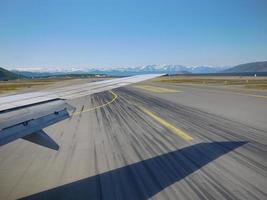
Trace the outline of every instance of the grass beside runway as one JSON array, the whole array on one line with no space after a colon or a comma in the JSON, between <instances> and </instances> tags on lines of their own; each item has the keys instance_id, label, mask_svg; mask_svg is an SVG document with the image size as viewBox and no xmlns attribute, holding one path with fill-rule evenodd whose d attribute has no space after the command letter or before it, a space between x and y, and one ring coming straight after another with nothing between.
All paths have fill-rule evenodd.
<instances>
[{"instance_id":1,"label":"grass beside runway","mask_svg":"<svg viewBox=\"0 0 267 200\"><path fill-rule=\"evenodd\" d=\"M21 79L23 80L19 80L0 82L0 93L4 93L8 92L15 91L23 89L30 88L37 86L41 86L48 85L61 81L63 81L64 80L53 79Z\"/></svg>"},{"instance_id":2,"label":"grass beside runway","mask_svg":"<svg viewBox=\"0 0 267 200\"><path fill-rule=\"evenodd\" d=\"M186 84L203 85L207 85L226 86L233 86L240 87L246 89L266 90L267 88L267 77L252 77L232 76L162 76L164 77L160 77L153 80L154 82L167 83L177 83Z\"/></svg>"},{"instance_id":3,"label":"grass beside runway","mask_svg":"<svg viewBox=\"0 0 267 200\"><path fill-rule=\"evenodd\" d=\"M150 92L159 93L172 93L181 92L181 91L168 88L159 87L148 85L134 85L131 87L133 87L145 90Z\"/></svg>"},{"instance_id":4,"label":"grass beside runway","mask_svg":"<svg viewBox=\"0 0 267 200\"><path fill-rule=\"evenodd\" d=\"M97 81L102 80L106 80L106 78L83 78L63 77L56 77L52 78L43 78L25 79L21 79L5 81L0 81L0 94L2 94L12 92L25 91L34 90L38 91L38 90L47 88L48 87L60 87L69 85L85 83Z\"/></svg>"}]
</instances>

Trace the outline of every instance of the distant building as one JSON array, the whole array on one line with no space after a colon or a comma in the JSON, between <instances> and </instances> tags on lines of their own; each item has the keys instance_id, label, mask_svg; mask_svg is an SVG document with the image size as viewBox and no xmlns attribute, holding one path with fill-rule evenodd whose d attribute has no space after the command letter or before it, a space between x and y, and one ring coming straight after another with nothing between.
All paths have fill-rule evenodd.
<instances>
[{"instance_id":1,"label":"distant building","mask_svg":"<svg viewBox=\"0 0 267 200\"><path fill-rule=\"evenodd\" d=\"M103 77L107 77L107 75L105 74L96 74L95 77L99 77L97 78Z\"/></svg>"}]
</instances>

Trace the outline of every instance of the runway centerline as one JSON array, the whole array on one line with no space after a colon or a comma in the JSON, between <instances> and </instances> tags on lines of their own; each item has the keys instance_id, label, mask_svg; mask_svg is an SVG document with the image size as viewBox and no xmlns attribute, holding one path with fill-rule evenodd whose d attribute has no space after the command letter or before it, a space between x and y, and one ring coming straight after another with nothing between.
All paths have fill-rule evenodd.
<instances>
[{"instance_id":1,"label":"runway centerline","mask_svg":"<svg viewBox=\"0 0 267 200\"><path fill-rule=\"evenodd\" d=\"M110 90L109 92L111 93L113 97L111 101L108 102L101 105L97 106L87 109L73 113L73 116L86 112L89 112L99 108L101 108L110 104L114 102L118 97L118 95L112 91Z\"/></svg>"},{"instance_id":2,"label":"runway centerline","mask_svg":"<svg viewBox=\"0 0 267 200\"><path fill-rule=\"evenodd\" d=\"M140 107L142 111L151 117L165 127L170 130L177 135L183 139L187 141L189 141L193 140L193 137L192 137L180 129L177 128L165 120L156 115L147 109L143 107Z\"/></svg>"}]
</instances>

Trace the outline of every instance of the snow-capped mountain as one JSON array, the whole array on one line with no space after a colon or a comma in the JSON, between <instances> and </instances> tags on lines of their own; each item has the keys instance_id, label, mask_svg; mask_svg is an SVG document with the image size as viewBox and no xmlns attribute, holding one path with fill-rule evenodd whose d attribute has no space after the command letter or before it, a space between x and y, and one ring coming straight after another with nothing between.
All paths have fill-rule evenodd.
<instances>
[{"instance_id":1,"label":"snow-capped mountain","mask_svg":"<svg viewBox=\"0 0 267 200\"><path fill-rule=\"evenodd\" d=\"M28 72L34 72L38 73L38 72L42 73L46 72L49 73L70 73L79 71L81 72L85 70L86 68L85 69L81 68L77 68L71 67L73 68L63 67L20 67L18 68L14 68L10 70L14 71L18 71L23 72L23 71Z\"/></svg>"},{"instance_id":2,"label":"snow-capped mountain","mask_svg":"<svg viewBox=\"0 0 267 200\"><path fill-rule=\"evenodd\" d=\"M88 72L93 73L102 73L110 75L122 75L120 76L127 75L136 75L141 74L156 73L177 74L188 74L192 73L196 74L196 73L200 74L211 73L216 73L226 68L220 68L203 66L193 67L187 67L180 65L159 65L153 64L155 65L148 65L137 67L118 68L104 69L94 69L88 70Z\"/></svg>"},{"instance_id":3,"label":"snow-capped mountain","mask_svg":"<svg viewBox=\"0 0 267 200\"><path fill-rule=\"evenodd\" d=\"M21 67L23 68L15 68L9 71L15 72L14 73L28 77L43 77L54 76L72 74L88 74L87 69L75 68L71 68L55 67L51 68L53 67L25 67L27 68Z\"/></svg>"},{"instance_id":4,"label":"snow-capped mountain","mask_svg":"<svg viewBox=\"0 0 267 200\"><path fill-rule=\"evenodd\" d=\"M180 65L169 65L163 64L165 65L152 64L154 65L148 65L133 67L117 67L109 68L111 67L83 68L65 68L61 67L51 68L46 67L30 68L17 68L12 70L12 71L23 75L36 77L39 76L57 75L68 74L82 74L86 73L97 74L105 74L113 76L125 76L143 74L155 73L178 74L195 74L216 73L221 71L227 68L210 67L206 66L188 67Z\"/></svg>"}]
</instances>

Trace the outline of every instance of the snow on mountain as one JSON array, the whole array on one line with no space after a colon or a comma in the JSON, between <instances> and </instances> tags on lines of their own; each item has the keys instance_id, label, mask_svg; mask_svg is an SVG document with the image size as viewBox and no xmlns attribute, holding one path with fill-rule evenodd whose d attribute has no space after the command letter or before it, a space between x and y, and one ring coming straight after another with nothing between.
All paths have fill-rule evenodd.
<instances>
[{"instance_id":1,"label":"snow on mountain","mask_svg":"<svg viewBox=\"0 0 267 200\"><path fill-rule=\"evenodd\" d=\"M151 64L153 65L148 65L133 67L112 67L114 68L107 67L85 68L74 68L76 67L71 68L55 67L51 68L47 67L41 67L21 68L17 68L13 69L13 71L22 73L29 72L37 74L43 73L48 74L58 75L59 74L81 74L85 73L100 74L105 74L115 76L123 76L154 73L178 74L191 74L189 73L197 74L214 73L222 71L222 70L226 68L211 67L207 66L202 66L188 67L180 65L169 65L165 64L161 65L155 64Z\"/></svg>"},{"instance_id":2,"label":"snow on mountain","mask_svg":"<svg viewBox=\"0 0 267 200\"><path fill-rule=\"evenodd\" d=\"M21 67L17 68L10 69L13 71L17 71L24 72L22 71L35 72L46 72L51 73L56 72L60 73L61 72L65 73L68 72L83 71L84 69L79 68L75 68L71 67L73 68L56 67Z\"/></svg>"},{"instance_id":3,"label":"snow on mountain","mask_svg":"<svg viewBox=\"0 0 267 200\"><path fill-rule=\"evenodd\" d=\"M188 67L180 65L159 65L153 64L155 65L148 65L137 67L117 68L113 68L102 70L97 69L89 70L87 71L89 72L96 73L103 73L111 75L133 75L151 73L159 73L174 74L193 73L216 73L220 71L225 68L221 68L202 66L192 67Z\"/></svg>"}]
</instances>

